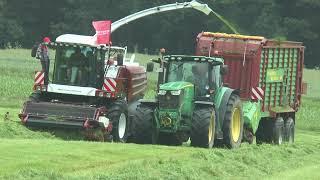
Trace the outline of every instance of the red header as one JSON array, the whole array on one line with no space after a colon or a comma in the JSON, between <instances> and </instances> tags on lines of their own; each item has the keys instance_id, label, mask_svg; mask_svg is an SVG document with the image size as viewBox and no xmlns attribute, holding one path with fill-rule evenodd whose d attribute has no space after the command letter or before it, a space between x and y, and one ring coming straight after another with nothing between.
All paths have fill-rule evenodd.
<instances>
[{"instance_id":1,"label":"red header","mask_svg":"<svg viewBox=\"0 0 320 180\"><path fill-rule=\"evenodd\" d=\"M109 20L105 20L107 21L93 21L92 24L94 27L96 31L97 43L100 44L110 44L111 38L111 21Z\"/></svg>"}]
</instances>

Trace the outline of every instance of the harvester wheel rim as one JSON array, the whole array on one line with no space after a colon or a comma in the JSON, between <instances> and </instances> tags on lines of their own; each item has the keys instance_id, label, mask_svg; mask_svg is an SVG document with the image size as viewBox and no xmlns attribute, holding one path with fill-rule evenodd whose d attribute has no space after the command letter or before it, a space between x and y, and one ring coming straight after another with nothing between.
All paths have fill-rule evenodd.
<instances>
[{"instance_id":1,"label":"harvester wheel rim","mask_svg":"<svg viewBox=\"0 0 320 180\"><path fill-rule=\"evenodd\" d=\"M240 110L239 108L235 108L232 113L232 124L231 122L232 126L232 138L234 142L237 142L238 141L240 137L241 127L241 115Z\"/></svg>"},{"instance_id":2,"label":"harvester wheel rim","mask_svg":"<svg viewBox=\"0 0 320 180\"><path fill-rule=\"evenodd\" d=\"M120 139L122 139L124 137L126 129L126 122L127 124L126 119L126 115L123 113L121 113L119 118L118 125L118 134Z\"/></svg>"}]
</instances>

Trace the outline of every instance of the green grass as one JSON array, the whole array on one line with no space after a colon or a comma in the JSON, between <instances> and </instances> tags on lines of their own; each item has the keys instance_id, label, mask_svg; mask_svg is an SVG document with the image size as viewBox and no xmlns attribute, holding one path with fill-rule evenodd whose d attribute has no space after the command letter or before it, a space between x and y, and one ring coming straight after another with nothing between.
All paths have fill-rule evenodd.
<instances>
[{"instance_id":1,"label":"green grass","mask_svg":"<svg viewBox=\"0 0 320 180\"><path fill-rule=\"evenodd\" d=\"M301 108L297 114L296 144L279 146L267 145L249 145L245 143L239 149L231 150L217 148L210 150L183 146L177 147L91 142L82 141L79 132L69 132L33 131L21 125L17 117L22 104L32 91L33 77L34 70L39 69L40 65L38 61L29 57L30 50L0 50L0 164L0 179L138 179L254 179L320 179L320 125L319 121L320 113L320 83L317 79L320 75L320 71L314 70L304 70L304 79L308 84L308 95L303 96ZM148 91L145 98L154 97L156 86L156 73L149 73ZM145 65L151 57L146 55L136 54L136 60ZM5 112L9 112L9 121L3 122Z\"/></svg>"}]
</instances>

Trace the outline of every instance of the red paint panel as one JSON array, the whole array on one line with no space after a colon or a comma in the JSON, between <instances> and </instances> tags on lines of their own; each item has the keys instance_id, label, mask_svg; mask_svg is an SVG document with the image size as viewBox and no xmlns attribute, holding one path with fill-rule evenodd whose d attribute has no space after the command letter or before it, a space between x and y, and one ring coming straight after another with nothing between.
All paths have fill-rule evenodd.
<instances>
[{"instance_id":1,"label":"red paint panel","mask_svg":"<svg viewBox=\"0 0 320 180\"><path fill-rule=\"evenodd\" d=\"M232 38L219 38L204 36L200 34L197 40L196 55L202 55L206 56L211 55L215 55L223 57L225 61L225 64L229 66L229 74L225 75L224 80L225 84L231 88L240 90L240 97L244 99L251 99L251 87L257 87L259 83L260 66L261 50L261 40L236 39Z\"/></svg>"}]
</instances>

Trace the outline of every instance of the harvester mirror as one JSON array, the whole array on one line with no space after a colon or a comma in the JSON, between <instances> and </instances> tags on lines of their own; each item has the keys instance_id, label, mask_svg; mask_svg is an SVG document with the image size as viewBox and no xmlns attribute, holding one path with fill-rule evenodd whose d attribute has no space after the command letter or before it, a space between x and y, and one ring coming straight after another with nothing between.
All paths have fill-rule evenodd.
<instances>
[{"instance_id":1,"label":"harvester mirror","mask_svg":"<svg viewBox=\"0 0 320 180\"><path fill-rule=\"evenodd\" d=\"M123 56L124 58L123 54L117 54L117 65L122 66L123 64Z\"/></svg>"},{"instance_id":2,"label":"harvester mirror","mask_svg":"<svg viewBox=\"0 0 320 180\"><path fill-rule=\"evenodd\" d=\"M228 65L224 65L222 66L220 71L221 75L224 75L228 74L229 70L229 69Z\"/></svg>"},{"instance_id":3,"label":"harvester mirror","mask_svg":"<svg viewBox=\"0 0 320 180\"><path fill-rule=\"evenodd\" d=\"M148 63L147 64L147 72L152 72L154 68L154 63L150 62Z\"/></svg>"},{"instance_id":4,"label":"harvester mirror","mask_svg":"<svg viewBox=\"0 0 320 180\"><path fill-rule=\"evenodd\" d=\"M38 47L39 44L37 43L34 45L33 46L31 50L31 57L36 57L36 55Z\"/></svg>"}]
</instances>

